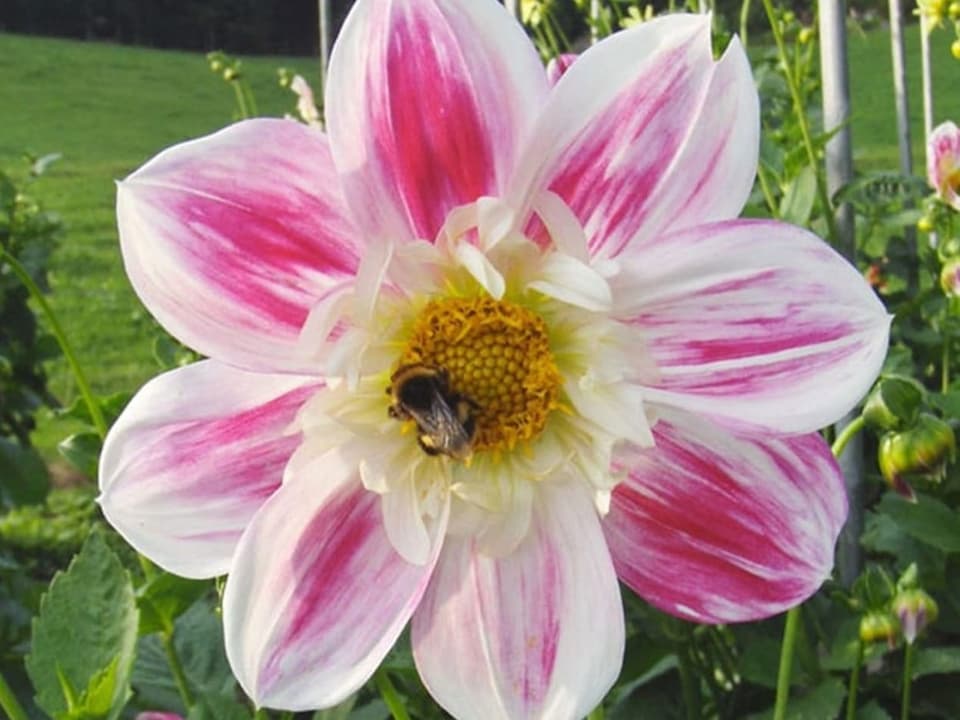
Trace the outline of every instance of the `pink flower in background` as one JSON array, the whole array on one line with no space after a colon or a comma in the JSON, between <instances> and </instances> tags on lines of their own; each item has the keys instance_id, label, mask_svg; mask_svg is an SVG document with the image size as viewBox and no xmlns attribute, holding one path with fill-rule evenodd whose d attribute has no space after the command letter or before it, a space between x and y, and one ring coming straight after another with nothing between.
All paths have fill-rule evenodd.
<instances>
[{"instance_id":1,"label":"pink flower in background","mask_svg":"<svg viewBox=\"0 0 960 720\"><path fill-rule=\"evenodd\" d=\"M944 122L933 131L928 141L927 159L928 181L942 199L960 212L960 129L952 122Z\"/></svg>"},{"instance_id":2,"label":"pink flower in background","mask_svg":"<svg viewBox=\"0 0 960 720\"><path fill-rule=\"evenodd\" d=\"M169 571L195 578L229 574L223 602L227 655L241 684L258 705L296 710L334 705L368 680L409 621L415 663L432 696L455 717L580 717L601 701L620 671L625 634L617 577L653 604L684 619L730 623L773 615L809 597L831 572L834 544L847 510L841 476L828 448L814 431L847 412L870 386L885 356L889 317L857 271L814 235L774 221L736 220L750 191L758 155L758 99L744 52L737 40L714 62L707 16L666 16L613 36L584 52L553 87L526 35L497 2L474 0L360 0L349 14L333 53L325 102L326 135L293 122L255 119L161 153L119 185L118 216L125 267L142 301L171 333L211 359L163 374L138 392L107 438L101 463L102 511L132 545Z\"/></svg>"}]
</instances>

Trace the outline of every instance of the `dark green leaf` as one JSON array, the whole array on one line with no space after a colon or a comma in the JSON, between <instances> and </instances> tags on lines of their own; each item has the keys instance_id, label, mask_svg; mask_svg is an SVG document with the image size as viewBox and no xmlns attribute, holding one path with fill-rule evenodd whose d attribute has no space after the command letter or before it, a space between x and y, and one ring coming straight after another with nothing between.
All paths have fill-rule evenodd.
<instances>
[{"instance_id":1,"label":"dark green leaf","mask_svg":"<svg viewBox=\"0 0 960 720\"><path fill-rule=\"evenodd\" d=\"M846 696L846 689L843 682L835 678L826 680L801 697L791 699L786 714L787 720L821 720L838 717L841 705ZM749 720L769 720L774 716L772 708L764 712L749 716Z\"/></svg>"},{"instance_id":2,"label":"dark green leaf","mask_svg":"<svg viewBox=\"0 0 960 720\"><path fill-rule=\"evenodd\" d=\"M213 694L203 696L197 699L197 703L193 706L187 716L187 720L249 720L253 717L249 707L229 695Z\"/></svg>"},{"instance_id":3,"label":"dark green leaf","mask_svg":"<svg viewBox=\"0 0 960 720\"><path fill-rule=\"evenodd\" d=\"M875 700L868 703L862 707L858 708L856 716L856 720L891 720L891 717Z\"/></svg>"},{"instance_id":4,"label":"dark green leaf","mask_svg":"<svg viewBox=\"0 0 960 720\"><path fill-rule=\"evenodd\" d=\"M98 434L91 431L86 431L71 435L59 443L57 447L62 456L68 460L76 468L89 477L93 478L97 477L97 468L102 442Z\"/></svg>"},{"instance_id":5,"label":"dark green leaf","mask_svg":"<svg viewBox=\"0 0 960 720\"><path fill-rule=\"evenodd\" d=\"M111 684L110 711L101 717L117 718L129 694L129 678L134 656L138 620L132 585L129 576L99 533L93 533L66 571L57 574L41 602L40 614L34 621L31 653L26 660L27 671L35 687L37 704L52 716L61 716L68 708L58 677L58 670L71 687L87 694L88 699L99 701L105 681ZM109 672L111 663L117 664L114 673Z\"/></svg>"},{"instance_id":6,"label":"dark green leaf","mask_svg":"<svg viewBox=\"0 0 960 720\"><path fill-rule=\"evenodd\" d=\"M162 571L137 590L137 603L140 610L140 634L145 635L160 631L168 631L174 627L175 620L198 600L212 586L209 582L182 578Z\"/></svg>"},{"instance_id":7,"label":"dark green leaf","mask_svg":"<svg viewBox=\"0 0 960 720\"><path fill-rule=\"evenodd\" d=\"M49 477L46 466L41 457L31 448L26 448L6 438L0 437L0 504L9 506L41 503L46 496L49 486Z\"/></svg>"},{"instance_id":8,"label":"dark green leaf","mask_svg":"<svg viewBox=\"0 0 960 720\"><path fill-rule=\"evenodd\" d=\"M878 505L877 511L892 517L906 533L946 552L960 552L960 515L939 501L929 496L917 494L917 503L911 503L894 493L887 493Z\"/></svg>"},{"instance_id":9,"label":"dark green leaf","mask_svg":"<svg viewBox=\"0 0 960 720\"><path fill-rule=\"evenodd\" d=\"M956 673L960 673L960 646L947 647L922 648L917 651L913 670L913 677L917 678L926 675Z\"/></svg>"}]
</instances>

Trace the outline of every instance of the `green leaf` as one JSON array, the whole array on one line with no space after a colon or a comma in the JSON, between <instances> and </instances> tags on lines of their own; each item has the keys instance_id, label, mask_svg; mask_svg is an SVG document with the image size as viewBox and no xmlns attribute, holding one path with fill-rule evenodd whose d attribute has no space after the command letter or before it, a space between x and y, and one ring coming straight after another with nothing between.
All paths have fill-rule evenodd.
<instances>
[{"instance_id":1,"label":"green leaf","mask_svg":"<svg viewBox=\"0 0 960 720\"><path fill-rule=\"evenodd\" d=\"M913 677L917 678L927 675L937 674L960 673L960 646L946 647L922 648L917 651L913 669Z\"/></svg>"},{"instance_id":2,"label":"green leaf","mask_svg":"<svg viewBox=\"0 0 960 720\"><path fill-rule=\"evenodd\" d=\"M929 496L917 494L917 503L911 503L892 492L886 494L877 507L877 511L885 514L894 519L903 530L911 536L947 552L960 552L960 515L939 501Z\"/></svg>"},{"instance_id":3,"label":"green leaf","mask_svg":"<svg viewBox=\"0 0 960 720\"><path fill-rule=\"evenodd\" d=\"M214 694L200 697L187 716L187 720L249 720L253 717L248 707L229 695Z\"/></svg>"},{"instance_id":4,"label":"green leaf","mask_svg":"<svg viewBox=\"0 0 960 720\"><path fill-rule=\"evenodd\" d=\"M207 581L192 580L161 572L137 590L137 602L140 613L139 635L147 635L154 632L172 630L176 619L196 602L208 590L213 586Z\"/></svg>"},{"instance_id":5,"label":"green leaf","mask_svg":"<svg viewBox=\"0 0 960 720\"><path fill-rule=\"evenodd\" d=\"M86 701L100 704L108 683L111 691L105 714L95 716L112 719L118 717L128 697L130 672L134 658L138 620L132 585L128 574L99 533L93 533L65 572L57 573L41 602L39 616L33 621L31 654L26 658L26 668L35 689L37 704L51 716L62 717L69 707L57 673L71 689L84 689L78 701L81 708Z\"/></svg>"},{"instance_id":6,"label":"green leaf","mask_svg":"<svg viewBox=\"0 0 960 720\"><path fill-rule=\"evenodd\" d=\"M46 466L41 457L31 448L25 448L6 438L0 437L0 504L9 506L42 503L49 488L49 477Z\"/></svg>"},{"instance_id":7,"label":"green leaf","mask_svg":"<svg viewBox=\"0 0 960 720\"><path fill-rule=\"evenodd\" d=\"M102 442L98 434L91 431L85 431L70 436L59 443L57 447L62 456L66 459L75 467L89 477L93 478L97 477L97 468Z\"/></svg>"},{"instance_id":8,"label":"green leaf","mask_svg":"<svg viewBox=\"0 0 960 720\"><path fill-rule=\"evenodd\" d=\"M856 720L891 720L891 716L878 704L876 700L872 700L857 710Z\"/></svg>"},{"instance_id":9,"label":"green leaf","mask_svg":"<svg viewBox=\"0 0 960 720\"><path fill-rule=\"evenodd\" d=\"M339 704L332 707L316 711L311 720L345 720L350 717L353 709L356 704L357 696L355 693Z\"/></svg>"},{"instance_id":10,"label":"green leaf","mask_svg":"<svg viewBox=\"0 0 960 720\"><path fill-rule=\"evenodd\" d=\"M787 720L820 720L838 717L841 705L846 696L846 689L843 682L835 678L825 680L805 695L799 698L791 698L786 714ZM773 717L773 709L771 708L764 712L749 716L749 720L768 720Z\"/></svg>"},{"instance_id":11,"label":"green leaf","mask_svg":"<svg viewBox=\"0 0 960 720\"><path fill-rule=\"evenodd\" d=\"M235 681L225 656L221 619L214 611L213 604L201 599L176 620L174 634L174 645L191 688L197 696L215 696L233 693ZM158 633L140 638L132 682L141 705L151 707L163 707L180 712L184 712Z\"/></svg>"},{"instance_id":12,"label":"green leaf","mask_svg":"<svg viewBox=\"0 0 960 720\"><path fill-rule=\"evenodd\" d=\"M811 166L806 166L800 172L788 185L780 205L780 219L791 224L806 225L811 215L816 197L816 174Z\"/></svg>"}]
</instances>

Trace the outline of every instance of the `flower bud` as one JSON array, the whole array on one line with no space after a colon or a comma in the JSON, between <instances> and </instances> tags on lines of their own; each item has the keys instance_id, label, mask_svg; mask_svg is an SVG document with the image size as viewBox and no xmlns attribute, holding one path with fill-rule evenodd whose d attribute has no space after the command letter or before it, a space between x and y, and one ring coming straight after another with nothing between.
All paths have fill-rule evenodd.
<instances>
[{"instance_id":1,"label":"flower bud","mask_svg":"<svg viewBox=\"0 0 960 720\"><path fill-rule=\"evenodd\" d=\"M223 65L222 61L216 59L210 61L209 65L212 72L216 73L220 73L223 69Z\"/></svg>"},{"instance_id":2,"label":"flower bud","mask_svg":"<svg viewBox=\"0 0 960 720\"><path fill-rule=\"evenodd\" d=\"M952 260L960 258L960 238L956 237L945 238L941 237L938 242L937 250L938 258L941 263L947 263Z\"/></svg>"},{"instance_id":3,"label":"flower bud","mask_svg":"<svg viewBox=\"0 0 960 720\"><path fill-rule=\"evenodd\" d=\"M960 129L952 122L947 121L935 128L930 137L927 150L928 164L928 181L943 201L960 211L960 165Z\"/></svg>"},{"instance_id":4,"label":"flower bud","mask_svg":"<svg viewBox=\"0 0 960 720\"><path fill-rule=\"evenodd\" d=\"M947 296L953 298L960 297L960 259L955 259L948 262L942 267L940 275L940 284L943 291Z\"/></svg>"},{"instance_id":5,"label":"flower bud","mask_svg":"<svg viewBox=\"0 0 960 720\"><path fill-rule=\"evenodd\" d=\"M812 28L808 27L803 27L800 31L798 35L798 42L801 44L806 44L810 42L814 36L814 32Z\"/></svg>"},{"instance_id":6,"label":"flower bud","mask_svg":"<svg viewBox=\"0 0 960 720\"><path fill-rule=\"evenodd\" d=\"M860 640L865 644L885 641L891 648L895 645L898 632L898 626L896 618L885 612L872 611L861 617L859 629Z\"/></svg>"},{"instance_id":7,"label":"flower bud","mask_svg":"<svg viewBox=\"0 0 960 720\"><path fill-rule=\"evenodd\" d=\"M893 608L899 620L904 637L908 643L912 644L925 627L936 621L938 614L938 606L931 596L921 589L914 588L900 591L893 601Z\"/></svg>"},{"instance_id":8,"label":"flower bud","mask_svg":"<svg viewBox=\"0 0 960 720\"><path fill-rule=\"evenodd\" d=\"M863 412L864 419L868 426L875 429L892 430L909 427L916 422L922 397L922 393L915 384L902 378L888 377L878 382L866 401Z\"/></svg>"},{"instance_id":9,"label":"flower bud","mask_svg":"<svg viewBox=\"0 0 960 720\"><path fill-rule=\"evenodd\" d=\"M948 8L948 14L951 20L955 21L960 20L960 1L956 0L952 1Z\"/></svg>"},{"instance_id":10,"label":"flower bud","mask_svg":"<svg viewBox=\"0 0 960 720\"><path fill-rule=\"evenodd\" d=\"M230 82L237 80L240 76L240 73L234 68L230 67L223 70L223 77L225 81Z\"/></svg>"},{"instance_id":11,"label":"flower bud","mask_svg":"<svg viewBox=\"0 0 960 720\"><path fill-rule=\"evenodd\" d=\"M914 499L913 491L903 478L908 475L917 475L936 480L940 479L947 463L955 455L955 439L953 431L949 424L934 416L927 414L921 414L914 427L904 431L887 433L880 441L878 461L882 474L891 488L910 499Z\"/></svg>"},{"instance_id":12,"label":"flower bud","mask_svg":"<svg viewBox=\"0 0 960 720\"><path fill-rule=\"evenodd\" d=\"M927 216L922 216L917 222L916 226L919 232L928 233L933 232L934 226L932 219Z\"/></svg>"},{"instance_id":13,"label":"flower bud","mask_svg":"<svg viewBox=\"0 0 960 720\"><path fill-rule=\"evenodd\" d=\"M951 45L950 49L951 53L955 59L960 60L960 39L954 41Z\"/></svg>"}]
</instances>

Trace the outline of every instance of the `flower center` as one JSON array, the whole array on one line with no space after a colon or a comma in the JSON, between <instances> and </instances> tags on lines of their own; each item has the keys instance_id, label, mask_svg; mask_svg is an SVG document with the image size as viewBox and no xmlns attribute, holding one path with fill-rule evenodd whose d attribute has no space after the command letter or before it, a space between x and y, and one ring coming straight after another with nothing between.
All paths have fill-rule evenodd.
<instances>
[{"instance_id":1,"label":"flower center","mask_svg":"<svg viewBox=\"0 0 960 720\"><path fill-rule=\"evenodd\" d=\"M422 383L425 376L430 382L426 388L409 385L410 408L391 407L391 416L416 421L422 447L430 454L445 454L466 459L471 451L512 449L520 442L534 439L543 431L550 411L558 406L557 397L561 381L549 344L546 324L540 316L516 304L484 296L473 298L449 298L428 303L414 323L408 344L397 363L393 392L396 400L398 376ZM456 438L443 438L449 432L460 435L469 447L465 452L446 450L445 439L456 445ZM436 422L430 420L441 416L447 419Z\"/></svg>"}]
</instances>

